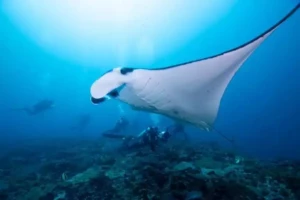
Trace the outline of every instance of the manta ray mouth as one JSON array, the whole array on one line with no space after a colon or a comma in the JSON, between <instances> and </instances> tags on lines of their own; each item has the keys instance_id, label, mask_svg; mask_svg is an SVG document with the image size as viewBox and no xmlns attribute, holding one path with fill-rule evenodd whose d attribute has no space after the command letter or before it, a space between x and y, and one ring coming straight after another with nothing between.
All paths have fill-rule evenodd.
<instances>
[{"instance_id":1,"label":"manta ray mouth","mask_svg":"<svg viewBox=\"0 0 300 200\"><path fill-rule=\"evenodd\" d=\"M95 81L91 88L91 101L96 104L102 103L109 98L117 99L130 105L134 108L165 115L175 119L182 120L201 127L205 126L204 128L212 127L217 116L222 98L231 80L242 65L261 44L265 40L285 21L300 8L300 3L277 23L259 36L240 46L217 55L193 61L172 66L155 69L150 69L116 68L102 75L99 79Z\"/></svg>"}]
</instances>

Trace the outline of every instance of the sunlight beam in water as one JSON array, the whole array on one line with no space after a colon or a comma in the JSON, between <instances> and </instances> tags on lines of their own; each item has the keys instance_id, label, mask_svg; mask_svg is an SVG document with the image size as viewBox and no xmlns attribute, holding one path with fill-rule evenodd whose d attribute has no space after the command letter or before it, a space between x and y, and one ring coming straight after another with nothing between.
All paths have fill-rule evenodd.
<instances>
[{"instance_id":1,"label":"sunlight beam in water","mask_svg":"<svg viewBox=\"0 0 300 200\"><path fill-rule=\"evenodd\" d=\"M102 1L96 0L8 0L4 0L2 3L4 11L24 33L42 48L60 57L91 66L99 66L103 67L103 63L107 63L109 68L116 66L125 66L133 60L135 64L144 65L151 65L154 60L169 54L177 50L187 43L192 40L209 26L211 26L226 14L234 4L236 0L218 0L204 1L192 0L188 1L184 0L154 0L150 1L130 0L125 1L119 0Z\"/></svg>"}]
</instances>

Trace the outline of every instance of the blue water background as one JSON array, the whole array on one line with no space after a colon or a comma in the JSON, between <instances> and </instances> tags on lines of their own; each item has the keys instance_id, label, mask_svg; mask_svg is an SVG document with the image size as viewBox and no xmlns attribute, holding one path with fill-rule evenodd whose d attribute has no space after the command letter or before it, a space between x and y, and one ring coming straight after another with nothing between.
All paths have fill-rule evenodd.
<instances>
[{"instance_id":1,"label":"blue water background","mask_svg":"<svg viewBox=\"0 0 300 200\"><path fill-rule=\"evenodd\" d=\"M91 123L84 133L84 137L97 137L103 130L112 127L120 115L117 102L113 101L97 106L91 105L89 89L91 85L103 72L120 64L115 55L104 52L97 52L99 62L90 61L87 55L82 63L76 59L78 55L70 50L71 54L67 56L57 54L45 49L16 24L10 14L2 7L0 12L0 138L2 147L18 145L24 139L45 138L49 137L79 136L76 132L70 130L70 126L75 123L76 117L82 113L90 113L92 117ZM300 158L300 136L299 132L300 112L300 11L298 11L266 40L255 52L238 72L227 89L222 101L215 127L227 135L232 135L242 150L253 155L265 158L286 156L286 157ZM240 45L255 37L273 25L288 13L299 1L295 0L244 0L238 1L212 23L206 23L203 27L196 17L187 24L173 23L172 36L166 41L157 36L151 39L159 44L155 58L147 62L141 61L129 49L122 64L131 67L145 67L154 68L163 67L209 56L222 52ZM41 116L30 117L23 113L13 112L9 109L31 105L44 98L52 98L55 102L55 109ZM146 113L137 113L124 106L127 116L138 125L137 132L152 121ZM190 134L202 140L216 140L226 143L216 134L209 134L190 127ZM186 35L180 35L180 30L187 28L193 32L193 37L187 38L184 43L176 46L172 50L167 46L171 43L175 43ZM209 10L205 13L198 13L196 9L192 9L193 15L208 18L214 14L214 9ZM102 44L104 49L110 46L115 41L107 41ZM95 55L94 49L90 49L90 53ZM192 5L194 1L185 1ZM140 29L136 34L143 33ZM174 13L174 17L181 13ZM166 48L164 52L164 43Z\"/></svg>"}]
</instances>

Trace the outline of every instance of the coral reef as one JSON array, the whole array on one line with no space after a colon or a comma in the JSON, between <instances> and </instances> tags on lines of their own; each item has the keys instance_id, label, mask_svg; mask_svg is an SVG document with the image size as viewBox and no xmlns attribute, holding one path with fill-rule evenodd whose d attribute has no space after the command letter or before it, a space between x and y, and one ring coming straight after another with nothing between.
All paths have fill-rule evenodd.
<instances>
[{"instance_id":1,"label":"coral reef","mask_svg":"<svg viewBox=\"0 0 300 200\"><path fill-rule=\"evenodd\" d=\"M74 141L70 140L60 140L28 145L24 148L9 153L0 159L0 200L9 200L100 200L178 200L261 200L285 199L292 200L300 199L300 162L295 161L275 160L264 161L245 157L221 148L215 143L203 143L195 145L180 145L175 142L160 147L154 153L147 148L129 152L121 152L103 150L101 141Z\"/></svg>"}]
</instances>

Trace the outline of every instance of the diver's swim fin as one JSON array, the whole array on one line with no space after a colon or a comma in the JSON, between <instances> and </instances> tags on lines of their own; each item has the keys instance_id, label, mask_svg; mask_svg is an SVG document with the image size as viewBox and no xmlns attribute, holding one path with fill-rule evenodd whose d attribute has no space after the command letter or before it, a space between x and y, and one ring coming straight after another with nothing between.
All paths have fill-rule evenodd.
<instances>
[{"instance_id":1,"label":"diver's swim fin","mask_svg":"<svg viewBox=\"0 0 300 200\"><path fill-rule=\"evenodd\" d=\"M123 139L129 137L135 137L133 136L126 135L116 134L114 133L109 130L110 131L106 131L100 135L102 135L102 136L107 138L114 139Z\"/></svg>"}]
</instances>

